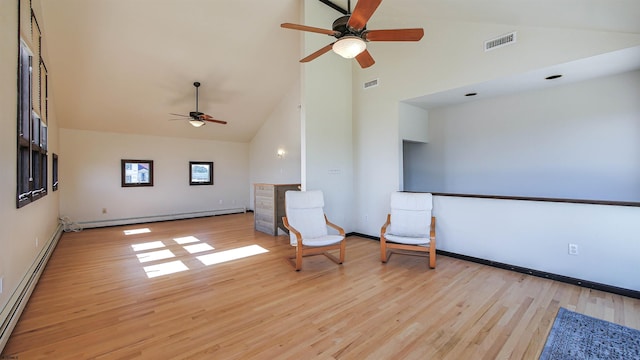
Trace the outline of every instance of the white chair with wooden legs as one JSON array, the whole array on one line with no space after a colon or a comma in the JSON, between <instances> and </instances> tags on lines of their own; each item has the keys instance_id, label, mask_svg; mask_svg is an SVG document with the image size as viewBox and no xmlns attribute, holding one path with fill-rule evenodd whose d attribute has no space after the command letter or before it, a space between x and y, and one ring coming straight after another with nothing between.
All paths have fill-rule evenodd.
<instances>
[{"instance_id":1,"label":"white chair with wooden legs","mask_svg":"<svg viewBox=\"0 0 640 360\"><path fill-rule=\"evenodd\" d=\"M329 222L323 210L324 202L322 191L315 190L313 191L286 191L285 196L285 207L286 215L283 219L284 226L290 231L290 244L296 247L295 256L289 258L297 271L301 270L303 257L322 254L338 264L343 264L346 244L344 228ZM330 250L339 250L339 259L328 252ZM339 234L329 234L329 227L335 229Z\"/></svg>"},{"instance_id":2,"label":"white chair with wooden legs","mask_svg":"<svg viewBox=\"0 0 640 360\"><path fill-rule=\"evenodd\" d=\"M393 250L402 250L429 254L429 267L433 269L436 265L436 238L435 234L436 218L432 216L432 195L428 193L395 192L391 194L391 211L381 229L380 241L381 261L385 264L392 253L400 253L412 255L416 253L398 252Z\"/></svg>"}]
</instances>

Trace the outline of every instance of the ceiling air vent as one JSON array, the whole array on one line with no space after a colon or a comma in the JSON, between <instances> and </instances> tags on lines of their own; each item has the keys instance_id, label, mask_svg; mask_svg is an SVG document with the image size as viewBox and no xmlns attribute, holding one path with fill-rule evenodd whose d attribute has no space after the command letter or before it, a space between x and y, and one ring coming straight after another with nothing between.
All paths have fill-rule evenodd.
<instances>
[{"instance_id":1,"label":"ceiling air vent","mask_svg":"<svg viewBox=\"0 0 640 360\"><path fill-rule=\"evenodd\" d=\"M364 81L363 88L366 89L373 87L378 86L379 82L379 78L378 80L377 78L372 80L365 82Z\"/></svg>"},{"instance_id":2,"label":"ceiling air vent","mask_svg":"<svg viewBox=\"0 0 640 360\"><path fill-rule=\"evenodd\" d=\"M488 40L484 42L484 50L487 51L493 50L497 48L512 44L516 42L516 31L508 34L503 35L494 39Z\"/></svg>"}]
</instances>

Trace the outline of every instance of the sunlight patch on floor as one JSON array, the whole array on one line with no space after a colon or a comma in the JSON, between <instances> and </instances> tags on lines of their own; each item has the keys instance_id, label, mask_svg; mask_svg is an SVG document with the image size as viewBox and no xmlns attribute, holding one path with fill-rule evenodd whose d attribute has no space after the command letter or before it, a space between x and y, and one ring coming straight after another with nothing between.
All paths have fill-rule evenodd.
<instances>
[{"instance_id":1,"label":"sunlight patch on floor","mask_svg":"<svg viewBox=\"0 0 640 360\"><path fill-rule=\"evenodd\" d=\"M190 270L182 261L175 261L148 266L144 267L144 270L149 278L153 278L159 276Z\"/></svg>"},{"instance_id":2,"label":"sunlight patch on floor","mask_svg":"<svg viewBox=\"0 0 640 360\"><path fill-rule=\"evenodd\" d=\"M140 251L154 249L165 247L164 243L161 241L154 241L152 242L143 243L137 244L133 244L131 245L134 251Z\"/></svg>"},{"instance_id":3,"label":"sunlight patch on floor","mask_svg":"<svg viewBox=\"0 0 640 360\"><path fill-rule=\"evenodd\" d=\"M181 244L191 243L196 242L200 242L200 241L197 237L193 236L187 236L185 237L175 238L173 239L176 243Z\"/></svg>"},{"instance_id":4,"label":"sunlight patch on floor","mask_svg":"<svg viewBox=\"0 0 640 360\"><path fill-rule=\"evenodd\" d=\"M209 252L214 251L214 247L194 236L186 236L172 239L189 255L185 255L180 249L169 250L172 244L167 245L162 241L156 241L134 244L131 245L132 249L137 252L136 257L140 263L147 263L157 261L166 261L166 259L180 258L188 262L193 254ZM205 254L194 257L207 266L244 258L268 252L268 250L255 244L238 248ZM152 278L189 270L191 269L180 260L175 260L152 265L148 265L143 268L148 278ZM155 250L142 253L140 251Z\"/></svg>"},{"instance_id":5,"label":"sunlight patch on floor","mask_svg":"<svg viewBox=\"0 0 640 360\"><path fill-rule=\"evenodd\" d=\"M190 245L183 246L184 249L191 254L197 253L214 250L214 248L208 244L206 243L202 243L198 244Z\"/></svg>"},{"instance_id":6,"label":"sunlight patch on floor","mask_svg":"<svg viewBox=\"0 0 640 360\"><path fill-rule=\"evenodd\" d=\"M149 228L138 228L140 229L136 229L124 230L124 234L127 235L134 235L138 234L147 233L151 232Z\"/></svg>"},{"instance_id":7,"label":"sunlight patch on floor","mask_svg":"<svg viewBox=\"0 0 640 360\"><path fill-rule=\"evenodd\" d=\"M269 251L264 248L257 245L251 245L243 247L219 252L200 256L196 257L205 265L211 265L229 261L247 257L267 252Z\"/></svg>"},{"instance_id":8,"label":"sunlight patch on floor","mask_svg":"<svg viewBox=\"0 0 640 360\"><path fill-rule=\"evenodd\" d=\"M175 257L175 256L170 250L166 249L167 250L162 250L144 253L142 254L136 254L136 255L141 263L153 261L166 259Z\"/></svg>"}]
</instances>

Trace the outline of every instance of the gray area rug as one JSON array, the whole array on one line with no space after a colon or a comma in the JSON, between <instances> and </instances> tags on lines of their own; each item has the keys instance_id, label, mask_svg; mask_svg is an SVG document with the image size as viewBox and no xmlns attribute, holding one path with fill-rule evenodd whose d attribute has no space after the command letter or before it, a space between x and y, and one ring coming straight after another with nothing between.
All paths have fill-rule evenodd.
<instances>
[{"instance_id":1,"label":"gray area rug","mask_svg":"<svg viewBox=\"0 0 640 360\"><path fill-rule=\"evenodd\" d=\"M560 308L541 354L539 360L608 359L640 360L640 331L602 320L598 319Z\"/></svg>"}]
</instances>

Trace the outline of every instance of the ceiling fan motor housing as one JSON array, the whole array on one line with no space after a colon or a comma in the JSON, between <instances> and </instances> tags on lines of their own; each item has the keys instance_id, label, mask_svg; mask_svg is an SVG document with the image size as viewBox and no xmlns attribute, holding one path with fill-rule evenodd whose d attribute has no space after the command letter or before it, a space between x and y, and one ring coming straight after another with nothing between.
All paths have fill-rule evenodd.
<instances>
[{"instance_id":1,"label":"ceiling fan motor housing","mask_svg":"<svg viewBox=\"0 0 640 360\"><path fill-rule=\"evenodd\" d=\"M341 38L347 35L357 36L358 37L362 37L361 34L367 29L365 27L359 31L355 31L347 26L347 24L351 16L352 15L346 15L340 17L334 21L332 26L332 30L341 33L335 38Z\"/></svg>"}]
</instances>

